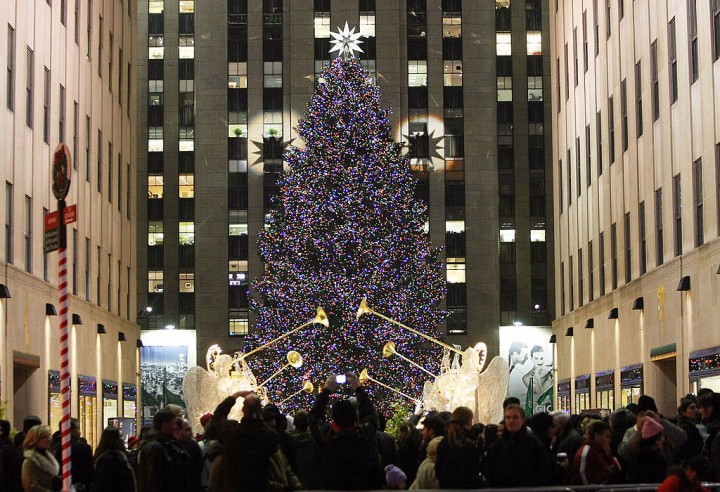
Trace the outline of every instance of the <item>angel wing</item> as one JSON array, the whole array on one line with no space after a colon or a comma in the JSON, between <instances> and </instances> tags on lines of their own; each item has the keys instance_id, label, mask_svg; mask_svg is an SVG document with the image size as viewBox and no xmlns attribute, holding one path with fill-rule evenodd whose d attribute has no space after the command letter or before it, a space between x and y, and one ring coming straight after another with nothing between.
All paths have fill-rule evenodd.
<instances>
[{"instance_id":1,"label":"angel wing","mask_svg":"<svg viewBox=\"0 0 720 492\"><path fill-rule=\"evenodd\" d=\"M210 373L202 367L195 366L189 368L184 377L183 382L183 392L185 400L188 417L194 433L198 433L202 428L200 421L200 417L207 412L213 412L218 404L217 377Z\"/></svg>"},{"instance_id":2,"label":"angel wing","mask_svg":"<svg viewBox=\"0 0 720 492\"><path fill-rule=\"evenodd\" d=\"M495 423L500 422L503 418L502 403L507 393L509 375L507 367L507 362L501 357L495 356L485 370L478 375L479 382L478 387L477 410L477 421L484 423Z\"/></svg>"}]
</instances>

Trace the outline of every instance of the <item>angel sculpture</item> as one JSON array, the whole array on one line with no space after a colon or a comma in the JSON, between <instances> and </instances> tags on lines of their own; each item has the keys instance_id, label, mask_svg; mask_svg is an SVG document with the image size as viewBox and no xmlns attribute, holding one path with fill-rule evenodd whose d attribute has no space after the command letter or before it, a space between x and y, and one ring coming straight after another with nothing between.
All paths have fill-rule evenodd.
<instances>
[{"instance_id":1,"label":"angel sculpture","mask_svg":"<svg viewBox=\"0 0 720 492\"><path fill-rule=\"evenodd\" d=\"M432 382L426 381L423 391L423 406L441 411L451 411L460 406L465 406L473 410L476 421L484 423L499 422L502 418L502 402L506 393L508 381L507 363L500 357L494 357L484 372L483 369L487 355L487 346L483 343L479 343L474 347L467 348L463 354L457 353L450 360L450 351L445 348L441 365L441 374Z\"/></svg>"},{"instance_id":2,"label":"angel sculpture","mask_svg":"<svg viewBox=\"0 0 720 492\"><path fill-rule=\"evenodd\" d=\"M207 370L199 366L190 367L183 378L183 389L188 417L194 433L199 433L202 429L199 418L206 413L212 413L221 402L228 396L240 390L257 390L257 382L241 354L236 353L234 357L223 353L219 345L213 345L208 350L206 356ZM242 416L242 406L243 398L238 398L229 415L231 419L240 420Z\"/></svg>"}]
</instances>

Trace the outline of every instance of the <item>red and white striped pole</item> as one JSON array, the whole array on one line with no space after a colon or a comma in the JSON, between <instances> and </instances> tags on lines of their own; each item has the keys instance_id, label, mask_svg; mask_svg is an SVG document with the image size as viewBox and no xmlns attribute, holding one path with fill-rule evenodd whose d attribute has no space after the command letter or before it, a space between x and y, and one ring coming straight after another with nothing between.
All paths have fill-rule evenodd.
<instances>
[{"instance_id":1,"label":"red and white striped pole","mask_svg":"<svg viewBox=\"0 0 720 492\"><path fill-rule=\"evenodd\" d=\"M59 253L58 260L60 319L60 377L62 413L61 424L61 449L62 491L71 491L71 440L70 417L71 410L70 399L69 346L68 333L68 308L66 254L67 243L66 228L64 215L65 205L65 198L69 190L71 169L71 159L68 147L63 143L59 143L51 161L51 189L58 202Z\"/></svg>"}]
</instances>

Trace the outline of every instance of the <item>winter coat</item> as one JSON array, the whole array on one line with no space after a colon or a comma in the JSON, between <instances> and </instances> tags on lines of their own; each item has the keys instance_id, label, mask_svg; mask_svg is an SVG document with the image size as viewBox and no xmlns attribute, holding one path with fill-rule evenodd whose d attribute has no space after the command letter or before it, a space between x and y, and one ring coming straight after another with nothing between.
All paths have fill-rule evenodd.
<instances>
[{"instance_id":1,"label":"winter coat","mask_svg":"<svg viewBox=\"0 0 720 492\"><path fill-rule=\"evenodd\" d=\"M300 431L297 430L289 432L295 451L295 461L290 463L301 483L303 488L309 490L315 490L320 488L322 484L321 477L321 473L318 462L318 456L317 447L311 434L308 430Z\"/></svg>"},{"instance_id":2,"label":"winter coat","mask_svg":"<svg viewBox=\"0 0 720 492\"><path fill-rule=\"evenodd\" d=\"M181 447L177 445L176 441L168 436L158 432L151 434L149 438L142 443L138 455L138 489L142 492L177 492L190 490L188 475L188 469L190 457Z\"/></svg>"},{"instance_id":3,"label":"winter coat","mask_svg":"<svg viewBox=\"0 0 720 492\"><path fill-rule=\"evenodd\" d=\"M571 480L571 484L578 485L603 484L614 483L615 477L619 471L620 467L617 461L612 455L606 454L600 445L595 442L590 441L579 448L574 458L573 463Z\"/></svg>"},{"instance_id":4,"label":"winter coat","mask_svg":"<svg viewBox=\"0 0 720 492\"><path fill-rule=\"evenodd\" d=\"M292 491L302 489L302 485L292 469L290 463L285 456L280 446L275 453L270 458L268 470L268 490L275 491Z\"/></svg>"},{"instance_id":5,"label":"winter coat","mask_svg":"<svg viewBox=\"0 0 720 492\"><path fill-rule=\"evenodd\" d=\"M677 420L677 426L684 430L688 438L675 452L674 459L674 463L680 463L697 455L702 453L704 441L694 421L687 417L680 415Z\"/></svg>"},{"instance_id":6,"label":"winter coat","mask_svg":"<svg viewBox=\"0 0 720 492\"><path fill-rule=\"evenodd\" d=\"M56 459L48 451L32 450L26 450L24 454L24 460L22 466L22 483L24 492L51 492L56 478L60 473L60 467Z\"/></svg>"},{"instance_id":7,"label":"winter coat","mask_svg":"<svg viewBox=\"0 0 720 492\"><path fill-rule=\"evenodd\" d=\"M84 438L77 438L72 440L71 445L71 458L72 484L83 484L88 490L92 484L94 472L92 449ZM54 456L58 463L62 463L62 451L61 442L55 448Z\"/></svg>"},{"instance_id":8,"label":"winter coat","mask_svg":"<svg viewBox=\"0 0 720 492\"><path fill-rule=\"evenodd\" d=\"M125 452L120 450L114 449L105 452L98 457L95 462L95 481L94 479L95 492L136 492L135 474Z\"/></svg>"},{"instance_id":9,"label":"winter coat","mask_svg":"<svg viewBox=\"0 0 720 492\"><path fill-rule=\"evenodd\" d=\"M548 485L551 480L550 475L553 468L553 461L544 445L533 435L528 433L527 427L523 426L518 432L511 433L506 430L499 439L492 444L487 453L485 474L491 487L524 487Z\"/></svg>"},{"instance_id":10,"label":"winter coat","mask_svg":"<svg viewBox=\"0 0 720 492\"><path fill-rule=\"evenodd\" d=\"M470 489L479 488L481 484L480 479L480 456L476 443L464 437L461 445L450 445L447 437L438 443L435 465L435 474L442 489Z\"/></svg>"},{"instance_id":11,"label":"winter coat","mask_svg":"<svg viewBox=\"0 0 720 492\"><path fill-rule=\"evenodd\" d=\"M14 445L8 438L0 440L0 490L11 492L18 492L22 490L21 471L23 457L22 453L19 453Z\"/></svg>"},{"instance_id":12,"label":"winter coat","mask_svg":"<svg viewBox=\"0 0 720 492\"><path fill-rule=\"evenodd\" d=\"M420 465L417 471L416 478L409 488L412 490L436 490L440 488L440 486L435 471L435 462L429 458L426 458Z\"/></svg>"}]
</instances>

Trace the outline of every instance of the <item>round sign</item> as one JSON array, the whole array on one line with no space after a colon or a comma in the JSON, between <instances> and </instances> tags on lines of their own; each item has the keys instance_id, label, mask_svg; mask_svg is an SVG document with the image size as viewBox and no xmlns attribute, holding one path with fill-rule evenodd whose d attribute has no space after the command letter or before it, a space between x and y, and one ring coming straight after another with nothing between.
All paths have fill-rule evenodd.
<instances>
[{"instance_id":1,"label":"round sign","mask_svg":"<svg viewBox=\"0 0 720 492\"><path fill-rule=\"evenodd\" d=\"M52 191L57 200L62 200L66 197L70 187L71 165L71 157L68 147L63 143L59 143L53 155L51 166L51 185Z\"/></svg>"}]
</instances>

